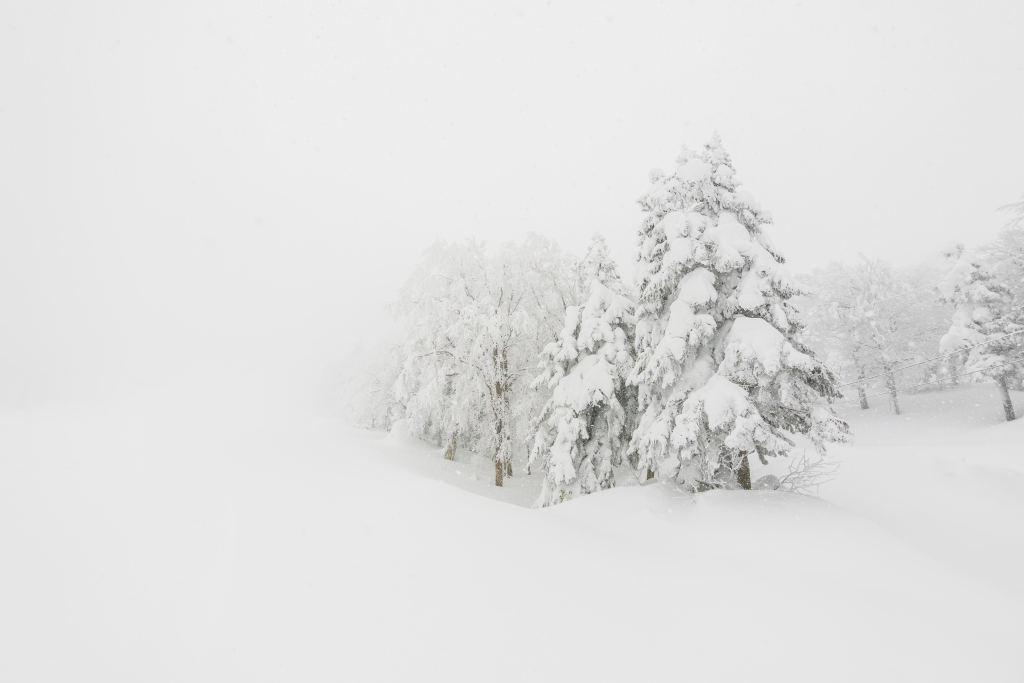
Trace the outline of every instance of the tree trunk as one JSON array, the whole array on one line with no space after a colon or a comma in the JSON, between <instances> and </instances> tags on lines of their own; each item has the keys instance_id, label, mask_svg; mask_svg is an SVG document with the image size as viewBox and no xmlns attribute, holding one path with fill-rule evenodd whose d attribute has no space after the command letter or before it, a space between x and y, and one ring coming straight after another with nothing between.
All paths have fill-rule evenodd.
<instances>
[{"instance_id":1,"label":"tree trunk","mask_svg":"<svg viewBox=\"0 0 1024 683\"><path fill-rule=\"evenodd\" d=\"M651 480L654 478L655 474L653 470L649 468L648 467L647 474L647 480Z\"/></svg>"},{"instance_id":2,"label":"tree trunk","mask_svg":"<svg viewBox=\"0 0 1024 683\"><path fill-rule=\"evenodd\" d=\"M1001 392L1005 417L1007 421L1012 421L1016 419L1015 412L1009 392L1006 375L998 377L997 382Z\"/></svg>"},{"instance_id":3,"label":"tree trunk","mask_svg":"<svg viewBox=\"0 0 1024 683\"><path fill-rule=\"evenodd\" d=\"M860 409L865 410L869 408L866 391L862 383L858 388L858 394L860 401ZM859 380L863 380L865 376L865 371L863 367L859 367Z\"/></svg>"},{"instance_id":4,"label":"tree trunk","mask_svg":"<svg viewBox=\"0 0 1024 683\"><path fill-rule=\"evenodd\" d=\"M507 358L504 349L495 348L492 353L495 374L496 378L491 391L491 406L495 421L496 450L494 455L495 467L495 485L499 487L503 486L503 478L506 473L511 477L511 441L506 422L510 415L510 399L509 395L510 383Z\"/></svg>"},{"instance_id":5,"label":"tree trunk","mask_svg":"<svg viewBox=\"0 0 1024 683\"><path fill-rule=\"evenodd\" d=\"M503 486L503 479L505 475L511 476L511 448L504 424L504 420L498 419L496 426L496 448L494 456L495 468L495 485L499 487Z\"/></svg>"},{"instance_id":6,"label":"tree trunk","mask_svg":"<svg viewBox=\"0 0 1024 683\"><path fill-rule=\"evenodd\" d=\"M739 452L739 466L736 471L737 480L741 488L745 490L751 490L751 476L749 459L746 452Z\"/></svg>"},{"instance_id":7,"label":"tree trunk","mask_svg":"<svg viewBox=\"0 0 1024 683\"><path fill-rule=\"evenodd\" d=\"M957 353L957 354L950 356L948 363L949 369L951 375L950 382L953 387L959 386L960 382L960 376L966 357L966 353Z\"/></svg>"},{"instance_id":8,"label":"tree trunk","mask_svg":"<svg viewBox=\"0 0 1024 683\"><path fill-rule=\"evenodd\" d=\"M453 431L451 435L449 444L447 450L445 451L444 458L447 460L454 461L455 456L456 452L456 441L457 433Z\"/></svg>"},{"instance_id":9,"label":"tree trunk","mask_svg":"<svg viewBox=\"0 0 1024 683\"><path fill-rule=\"evenodd\" d=\"M897 389L895 375L887 372L886 379L886 384L890 394L890 402L896 415L900 415L900 411L897 394Z\"/></svg>"},{"instance_id":10,"label":"tree trunk","mask_svg":"<svg viewBox=\"0 0 1024 683\"><path fill-rule=\"evenodd\" d=\"M503 419L498 419L496 426L496 448L494 456L495 466L495 485L499 487L503 486L503 479L505 475L511 476L511 445Z\"/></svg>"}]
</instances>

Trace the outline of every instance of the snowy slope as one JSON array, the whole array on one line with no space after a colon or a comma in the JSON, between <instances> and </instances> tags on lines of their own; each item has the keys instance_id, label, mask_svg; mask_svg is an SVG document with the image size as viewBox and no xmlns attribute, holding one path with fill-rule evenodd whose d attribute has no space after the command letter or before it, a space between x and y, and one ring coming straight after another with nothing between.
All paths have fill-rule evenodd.
<instances>
[{"instance_id":1,"label":"snowy slope","mask_svg":"<svg viewBox=\"0 0 1024 683\"><path fill-rule=\"evenodd\" d=\"M774 492L718 492L693 498L665 485L621 488L541 511L507 504L436 481L443 476L482 488L471 458L435 468L432 448L345 428L333 420L148 411L138 407L77 414L8 413L0 417L0 615L0 680L22 681L562 680L1020 681L1023 591L999 571L987 576L975 564L1021 565L1018 506L1024 485L991 464L949 460L948 452L928 460L928 451L855 446L844 452L842 476L818 499ZM978 558L962 567L951 552L968 538L967 527L1002 529L999 543L980 533L962 551ZM1016 424L974 430L1002 444L1022 435ZM512 502L527 503L528 481L517 468ZM953 518L969 512L940 544ZM890 483L871 469L884 462ZM933 464L953 461L952 475Z\"/></svg>"},{"instance_id":2,"label":"snowy slope","mask_svg":"<svg viewBox=\"0 0 1024 683\"><path fill-rule=\"evenodd\" d=\"M966 575L981 579L999 588L1024 594L1024 467L1024 420L1005 423L998 390L993 383L966 385L955 390L904 396L900 399L901 415L896 417L882 401L866 412L848 408L843 415L857 435L854 447L835 449L842 463L839 477L822 487L821 496L884 527L905 542ZM1024 393L1012 392L1018 416L1024 414Z\"/></svg>"}]
</instances>

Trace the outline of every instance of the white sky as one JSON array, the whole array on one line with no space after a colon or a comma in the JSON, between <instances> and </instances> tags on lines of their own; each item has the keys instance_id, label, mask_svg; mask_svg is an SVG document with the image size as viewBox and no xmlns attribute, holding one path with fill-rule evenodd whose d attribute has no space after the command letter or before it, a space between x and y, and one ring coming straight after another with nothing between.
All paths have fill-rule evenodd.
<instances>
[{"instance_id":1,"label":"white sky","mask_svg":"<svg viewBox=\"0 0 1024 683\"><path fill-rule=\"evenodd\" d=\"M0 406L95 399L113 389L160 388L183 376L208 384L215 376L265 392L307 386L353 337L381 327L381 307L430 241L477 236L494 243L535 230L578 252L594 230L606 233L622 262L628 261L649 169L670 166L681 143L697 146L718 129L746 186L777 219L773 238L797 272L862 253L908 263L953 238L975 243L990 238L1005 219L995 209L1024 193L1024 3L623 3L501 2L370 4L284 2L50 3L7 1L0 16Z\"/></svg>"}]
</instances>

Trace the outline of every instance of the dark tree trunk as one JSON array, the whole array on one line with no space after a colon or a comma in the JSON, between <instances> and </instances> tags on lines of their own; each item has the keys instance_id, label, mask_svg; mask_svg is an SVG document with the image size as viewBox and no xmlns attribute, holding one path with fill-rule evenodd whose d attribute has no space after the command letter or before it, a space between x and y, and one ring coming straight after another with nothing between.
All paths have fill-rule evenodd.
<instances>
[{"instance_id":1,"label":"dark tree trunk","mask_svg":"<svg viewBox=\"0 0 1024 683\"><path fill-rule=\"evenodd\" d=\"M858 385L858 394L860 401L860 409L865 410L869 408L865 387L862 385ZM865 376L865 371L863 367L859 367L859 380L863 380Z\"/></svg>"},{"instance_id":2,"label":"dark tree trunk","mask_svg":"<svg viewBox=\"0 0 1024 683\"><path fill-rule=\"evenodd\" d=\"M649 480L653 479L655 475L653 470L649 468L647 471L647 480Z\"/></svg>"},{"instance_id":3,"label":"dark tree trunk","mask_svg":"<svg viewBox=\"0 0 1024 683\"><path fill-rule=\"evenodd\" d=\"M509 442L509 436L506 432L505 420L510 415L509 394L510 384L507 359L503 351L496 348L491 352L496 379L491 390L491 406L495 421L495 433L496 439L494 459L495 465L495 486L499 487L503 486L503 480L506 473L511 477L511 446Z\"/></svg>"},{"instance_id":4,"label":"dark tree trunk","mask_svg":"<svg viewBox=\"0 0 1024 683\"><path fill-rule=\"evenodd\" d=\"M449 444L445 452L444 457L447 460L454 461L455 456L456 452L456 441L457 435L454 431L451 435Z\"/></svg>"},{"instance_id":5,"label":"dark tree trunk","mask_svg":"<svg viewBox=\"0 0 1024 683\"><path fill-rule=\"evenodd\" d=\"M1000 376L997 380L1001 393L1005 417L1007 421L1012 421L1016 419L1015 413L1008 387L1006 376Z\"/></svg>"},{"instance_id":6,"label":"dark tree trunk","mask_svg":"<svg viewBox=\"0 0 1024 683\"><path fill-rule=\"evenodd\" d=\"M966 360L966 352L964 353L958 353L951 356L948 362L949 366L949 370L951 375L950 382L953 387L959 386L960 382L960 377L961 371Z\"/></svg>"},{"instance_id":7,"label":"dark tree trunk","mask_svg":"<svg viewBox=\"0 0 1024 683\"><path fill-rule=\"evenodd\" d=\"M504 468L501 461L498 459L498 455L496 452L494 461L495 463L495 487L503 487L503 478Z\"/></svg>"},{"instance_id":8,"label":"dark tree trunk","mask_svg":"<svg viewBox=\"0 0 1024 683\"><path fill-rule=\"evenodd\" d=\"M895 375L892 373L887 371L886 380L886 385L890 394L890 400L895 414L900 416L900 410L898 401L896 381Z\"/></svg>"},{"instance_id":9,"label":"dark tree trunk","mask_svg":"<svg viewBox=\"0 0 1024 683\"><path fill-rule=\"evenodd\" d=\"M751 490L751 476L749 459L746 452L739 452L739 464L736 472L737 480L741 489L747 490Z\"/></svg>"},{"instance_id":10,"label":"dark tree trunk","mask_svg":"<svg viewBox=\"0 0 1024 683\"><path fill-rule=\"evenodd\" d=\"M497 438L496 449L494 454L495 470L495 485L499 487L503 486L503 479L505 475L511 476L510 449L506 443L507 437L503 420L499 419L496 426L496 434Z\"/></svg>"}]
</instances>

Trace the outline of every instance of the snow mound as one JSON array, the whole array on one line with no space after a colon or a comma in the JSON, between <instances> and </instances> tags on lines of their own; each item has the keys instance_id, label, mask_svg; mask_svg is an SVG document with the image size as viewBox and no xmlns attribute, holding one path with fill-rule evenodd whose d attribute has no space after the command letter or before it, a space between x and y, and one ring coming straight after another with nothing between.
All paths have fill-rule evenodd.
<instances>
[{"instance_id":1,"label":"snow mound","mask_svg":"<svg viewBox=\"0 0 1024 683\"><path fill-rule=\"evenodd\" d=\"M395 421L386 438L389 441L401 444L422 444L424 443L420 438L414 427L405 418Z\"/></svg>"},{"instance_id":2,"label":"snow mound","mask_svg":"<svg viewBox=\"0 0 1024 683\"><path fill-rule=\"evenodd\" d=\"M498 491L486 479L489 460L462 451L452 463L424 446L345 428L334 420L123 414L103 416L37 415L0 413L0 542L6 553L0 568L0 677L5 680L147 680L234 681L295 680L417 680L426 671L444 671L448 681L506 680L677 681L683 666L692 678L722 681L1007 681L1019 678L1018 644L1021 638L1024 477L971 459L970 440L949 449L841 448L842 475L822 490L822 499L770 490L689 494L670 484L620 487L536 511L460 491L444 482L484 494ZM501 493L526 504L536 496L541 475L524 476L521 460ZM1008 448L1022 433L1014 423L982 430ZM619 656L576 657L612 634ZM552 618L538 618L539 605L566 605ZM766 671L763 661L785 663Z\"/></svg>"}]
</instances>

